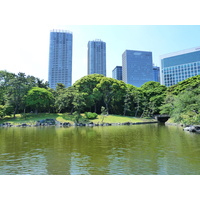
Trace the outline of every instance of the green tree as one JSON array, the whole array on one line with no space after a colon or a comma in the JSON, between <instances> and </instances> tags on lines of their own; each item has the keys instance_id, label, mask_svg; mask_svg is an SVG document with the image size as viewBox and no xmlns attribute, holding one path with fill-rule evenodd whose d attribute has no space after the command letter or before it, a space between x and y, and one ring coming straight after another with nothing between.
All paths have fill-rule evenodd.
<instances>
[{"instance_id":1,"label":"green tree","mask_svg":"<svg viewBox=\"0 0 200 200\"><path fill-rule=\"evenodd\" d=\"M0 106L0 118L3 118L5 115L5 106L1 105Z\"/></svg>"},{"instance_id":2,"label":"green tree","mask_svg":"<svg viewBox=\"0 0 200 200\"><path fill-rule=\"evenodd\" d=\"M65 85L61 83L58 83L56 87L56 90L54 94L55 102L55 104L56 112L60 113L61 112L67 107L67 98Z\"/></svg>"},{"instance_id":3,"label":"green tree","mask_svg":"<svg viewBox=\"0 0 200 200\"><path fill-rule=\"evenodd\" d=\"M6 116L7 115L11 115L13 112L13 107L8 105L0 105L0 118L2 118Z\"/></svg>"},{"instance_id":4,"label":"green tree","mask_svg":"<svg viewBox=\"0 0 200 200\"><path fill-rule=\"evenodd\" d=\"M140 90L136 87L132 85L128 84L126 84L126 90L124 98L124 109L123 114L126 115L128 114L133 115L137 115L138 112L140 107L139 105L140 101Z\"/></svg>"},{"instance_id":5,"label":"green tree","mask_svg":"<svg viewBox=\"0 0 200 200\"><path fill-rule=\"evenodd\" d=\"M8 71L0 71L0 105L5 105L7 100L8 91L9 85L9 81L14 78L15 78L15 74L7 72Z\"/></svg>"},{"instance_id":6,"label":"green tree","mask_svg":"<svg viewBox=\"0 0 200 200\"><path fill-rule=\"evenodd\" d=\"M77 91L75 91L74 94L73 102L72 103L74 106L74 110L78 113L80 114L82 110L83 112L84 110L84 108L86 105L84 100L86 95L85 93L81 93Z\"/></svg>"},{"instance_id":7,"label":"green tree","mask_svg":"<svg viewBox=\"0 0 200 200\"><path fill-rule=\"evenodd\" d=\"M105 107L109 115L109 110L111 106L111 100L113 100L112 103L113 104L116 102L118 102L124 98L125 90L126 90L125 83L121 81L116 80L116 79L104 77L105 78L102 78L99 84L98 83L95 89L94 87L94 92L100 96L100 95L102 96Z\"/></svg>"},{"instance_id":8,"label":"green tree","mask_svg":"<svg viewBox=\"0 0 200 200\"><path fill-rule=\"evenodd\" d=\"M40 85L42 87L44 87L43 81L33 76L27 76L23 73L20 72L17 74L10 73L6 71L0 71L0 105L6 106L5 107L5 112L10 115L11 109L15 117L16 112L24 112L25 114L26 104L25 99L28 92L32 87L37 87L35 86Z\"/></svg>"},{"instance_id":9,"label":"green tree","mask_svg":"<svg viewBox=\"0 0 200 200\"><path fill-rule=\"evenodd\" d=\"M75 123L79 123L81 119L82 121L83 119L83 118L81 114L81 111L84 111L84 107L86 106L84 99L85 99L84 95L86 94L82 93L81 93L76 90L75 90L73 94L74 95L73 97L73 101L72 103L74 107L75 113L74 111L73 116Z\"/></svg>"},{"instance_id":10,"label":"green tree","mask_svg":"<svg viewBox=\"0 0 200 200\"><path fill-rule=\"evenodd\" d=\"M160 108L160 114L169 115L171 116L172 113L174 108L174 104L175 98L176 96L169 93L170 94L167 94L166 98L165 98L163 103Z\"/></svg>"},{"instance_id":11,"label":"green tree","mask_svg":"<svg viewBox=\"0 0 200 200\"><path fill-rule=\"evenodd\" d=\"M99 84L102 78L104 78L104 76L100 74L93 74L85 76L74 83L73 86L80 92L85 94L84 96L85 100L84 98L86 108L88 108L91 112L93 107L94 112L97 112L97 103L101 100L101 96L100 93L97 92L96 93L94 89L96 88L97 84Z\"/></svg>"},{"instance_id":12,"label":"green tree","mask_svg":"<svg viewBox=\"0 0 200 200\"><path fill-rule=\"evenodd\" d=\"M65 88L60 85L60 86L56 88L55 101L56 112L70 112L72 114L74 111L74 104L73 104L75 96L76 96L78 92L76 88L72 86L67 88Z\"/></svg>"},{"instance_id":13,"label":"green tree","mask_svg":"<svg viewBox=\"0 0 200 200\"><path fill-rule=\"evenodd\" d=\"M174 122L186 124L195 124L195 123L199 124L200 118L199 110L200 104L200 75L196 75L198 76L191 77L172 86L168 88L167 89L167 94L165 99L164 102L160 108L161 109L160 113L163 114L169 114L172 119Z\"/></svg>"},{"instance_id":14,"label":"green tree","mask_svg":"<svg viewBox=\"0 0 200 200\"><path fill-rule=\"evenodd\" d=\"M185 91L176 96L175 100L174 101L174 108L171 113L172 113L171 115L175 122L186 124L188 124L188 125L197 123L198 124L200 120L200 97L199 88L197 91L197 89L195 90Z\"/></svg>"},{"instance_id":15,"label":"green tree","mask_svg":"<svg viewBox=\"0 0 200 200\"><path fill-rule=\"evenodd\" d=\"M8 104L13 106L14 110L14 116L15 118L15 114L21 109L21 110L25 110L25 97L29 89L29 87L27 83L26 75L23 73L18 73L18 74L13 77L13 78L9 80L8 84L7 93Z\"/></svg>"},{"instance_id":16,"label":"green tree","mask_svg":"<svg viewBox=\"0 0 200 200\"><path fill-rule=\"evenodd\" d=\"M141 86L141 90L144 95L143 98L143 112L142 117L149 116L151 116L155 114L159 114L160 110L160 107L164 101L164 99L166 95L166 90L167 90L166 86L160 84L160 83L152 81L148 81L150 82L147 82Z\"/></svg>"},{"instance_id":17,"label":"green tree","mask_svg":"<svg viewBox=\"0 0 200 200\"><path fill-rule=\"evenodd\" d=\"M200 75L196 75L198 76L194 76L184 80L180 82L175 85L171 86L167 88L167 92L172 94L177 95L181 93L183 91L187 90L189 88L192 90L199 87L200 85Z\"/></svg>"},{"instance_id":18,"label":"green tree","mask_svg":"<svg viewBox=\"0 0 200 200\"><path fill-rule=\"evenodd\" d=\"M39 110L45 110L43 109L49 110L49 108L53 99L53 97L52 93L48 90L44 88L34 87L30 90L29 89L26 99L26 104L32 108L30 109L35 109L35 113L37 114Z\"/></svg>"}]
</instances>

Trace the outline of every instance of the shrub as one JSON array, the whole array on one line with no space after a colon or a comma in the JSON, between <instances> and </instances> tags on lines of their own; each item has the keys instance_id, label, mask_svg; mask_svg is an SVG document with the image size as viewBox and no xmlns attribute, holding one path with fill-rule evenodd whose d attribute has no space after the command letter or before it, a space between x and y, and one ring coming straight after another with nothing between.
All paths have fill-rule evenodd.
<instances>
[{"instance_id":1,"label":"shrub","mask_svg":"<svg viewBox=\"0 0 200 200\"><path fill-rule=\"evenodd\" d=\"M98 115L97 113L87 112L85 112L85 115L87 119L96 119Z\"/></svg>"}]
</instances>

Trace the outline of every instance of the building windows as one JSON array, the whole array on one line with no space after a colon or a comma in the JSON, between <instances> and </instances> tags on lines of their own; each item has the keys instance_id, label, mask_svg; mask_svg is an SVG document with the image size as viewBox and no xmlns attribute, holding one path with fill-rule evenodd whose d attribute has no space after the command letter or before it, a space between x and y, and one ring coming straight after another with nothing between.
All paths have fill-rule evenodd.
<instances>
[{"instance_id":1,"label":"building windows","mask_svg":"<svg viewBox=\"0 0 200 200\"><path fill-rule=\"evenodd\" d=\"M56 88L56 84L58 83L62 83L67 87L71 86L72 72L72 33L71 33L67 31L58 30L54 31L54 30L50 32L50 41L49 62L49 86L54 89ZM66 78L64 80L63 76L64 77ZM68 71L65 70L68 69Z\"/></svg>"},{"instance_id":2,"label":"building windows","mask_svg":"<svg viewBox=\"0 0 200 200\"><path fill-rule=\"evenodd\" d=\"M112 78L119 80L122 80L122 66L117 66L113 69L112 74Z\"/></svg>"},{"instance_id":3,"label":"building windows","mask_svg":"<svg viewBox=\"0 0 200 200\"><path fill-rule=\"evenodd\" d=\"M190 77L200 74L200 51L196 51L195 49L191 49L180 52L171 54L172 55L165 55L161 57L161 69L162 67L161 74L161 84L165 84L163 85L169 86L173 85ZM170 79L166 77L166 75L171 75Z\"/></svg>"},{"instance_id":4,"label":"building windows","mask_svg":"<svg viewBox=\"0 0 200 200\"><path fill-rule=\"evenodd\" d=\"M123 53L122 58L122 69L123 73L122 76L122 80L126 83L131 84L137 87L139 87L145 83L146 82L155 80L154 79L153 75L152 52L140 51L131 50L127 50Z\"/></svg>"},{"instance_id":5,"label":"building windows","mask_svg":"<svg viewBox=\"0 0 200 200\"><path fill-rule=\"evenodd\" d=\"M89 41L88 44L88 74L95 74L93 73L100 74L104 74L102 75L106 76L106 43L100 40L97 40L93 41Z\"/></svg>"}]
</instances>

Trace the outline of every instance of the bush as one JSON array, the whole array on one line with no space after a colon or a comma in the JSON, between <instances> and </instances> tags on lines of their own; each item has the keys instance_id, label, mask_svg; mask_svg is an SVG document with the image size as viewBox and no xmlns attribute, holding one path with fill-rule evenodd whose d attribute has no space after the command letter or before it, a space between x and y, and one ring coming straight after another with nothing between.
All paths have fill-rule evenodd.
<instances>
[{"instance_id":1,"label":"bush","mask_svg":"<svg viewBox=\"0 0 200 200\"><path fill-rule=\"evenodd\" d=\"M6 115L10 115L10 117L13 111L13 107L12 106L4 105L0 105L0 118L2 118L6 116Z\"/></svg>"},{"instance_id":2,"label":"bush","mask_svg":"<svg viewBox=\"0 0 200 200\"><path fill-rule=\"evenodd\" d=\"M96 119L98 115L97 113L85 112L85 115L87 119Z\"/></svg>"}]
</instances>

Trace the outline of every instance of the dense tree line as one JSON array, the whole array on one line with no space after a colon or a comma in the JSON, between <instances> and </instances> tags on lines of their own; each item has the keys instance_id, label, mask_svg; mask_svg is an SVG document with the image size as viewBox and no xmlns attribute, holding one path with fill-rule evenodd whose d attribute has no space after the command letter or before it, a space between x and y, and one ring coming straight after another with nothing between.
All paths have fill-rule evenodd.
<instances>
[{"instance_id":1,"label":"dense tree line","mask_svg":"<svg viewBox=\"0 0 200 200\"><path fill-rule=\"evenodd\" d=\"M27 98L28 92L34 87L43 88L47 90L48 86L48 83L43 83L43 81L33 76L27 76L23 73L13 74L15 73L10 73L6 71L0 71L0 116L1 118L5 116L5 115L9 115L13 114L15 118L15 114L20 113L25 113L27 108L31 109L28 105Z\"/></svg>"},{"instance_id":2,"label":"dense tree line","mask_svg":"<svg viewBox=\"0 0 200 200\"><path fill-rule=\"evenodd\" d=\"M48 83L32 76L27 76L23 73L14 74L6 71L0 71L0 117L2 118L7 115L11 115L15 116L17 113L42 112L63 113L67 112L77 114L77 116L84 112L94 112L100 114L103 108L104 112L111 114L115 114L139 117L151 117L157 114L168 114L177 122L187 124L199 123L200 117L200 75L188 79L168 88L157 82L151 81L144 84L139 88L121 81L98 74L94 74L86 76L78 80L70 87L66 88L63 84L59 83L55 90L48 87Z\"/></svg>"},{"instance_id":3,"label":"dense tree line","mask_svg":"<svg viewBox=\"0 0 200 200\"><path fill-rule=\"evenodd\" d=\"M153 81L145 83L142 87L138 88L134 86L115 79L106 77L102 75L96 74L85 76L77 81L72 86L68 88L64 88L63 84L58 84L56 91L57 95L55 97L55 105L58 110L56 112L69 112L73 113L74 111L81 112L92 112L101 113L102 106L106 108L105 109L108 114L112 114L127 115L139 117L149 117L160 113L160 107L165 97L166 87L161 85L158 83Z\"/></svg>"},{"instance_id":4,"label":"dense tree line","mask_svg":"<svg viewBox=\"0 0 200 200\"><path fill-rule=\"evenodd\" d=\"M200 75L199 75L192 77L180 82L179 83L168 88L167 87L166 96L162 106L160 107L161 111L161 114L166 114L170 115L174 122L181 123L187 125L196 124L200 124Z\"/></svg>"},{"instance_id":5,"label":"dense tree line","mask_svg":"<svg viewBox=\"0 0 200 200\"><path fill-rule=\"evenodd\" d=\"M102 75L96 74L85 76L73 84L73 86L66 88L63 84L59 83L55 90L48 87L48 83L32 76L27 76L23 73L14 74L6 71L0 71L0 117L2 118L6 115L16 115L17 113L40 112L60 112L62 113L67 112L72 113L77 112L78 114L82 112L90 112L101 113L102 107L104 107L106 112L112 114L128 115L132 116L143 117L153 116L155 114L159 114L161 105L164 100L166 93L166 87L156 82L148 82L139 88L132 85L126 84L122 81L117 80L112 78L108 78Z\"/></svg>"}]
</instances>

